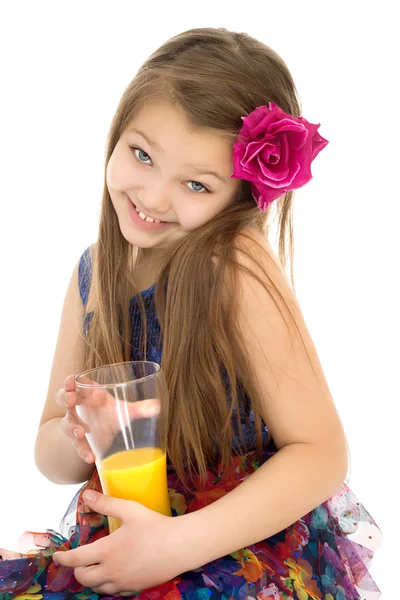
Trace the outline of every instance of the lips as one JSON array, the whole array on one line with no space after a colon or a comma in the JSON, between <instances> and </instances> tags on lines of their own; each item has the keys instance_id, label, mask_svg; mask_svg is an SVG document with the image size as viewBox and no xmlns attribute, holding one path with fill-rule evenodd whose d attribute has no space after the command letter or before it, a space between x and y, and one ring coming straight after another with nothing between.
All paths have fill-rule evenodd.
<instances>
[{"instance_id":1,"label":"lips","mask_svg":"<svg viewBox=\"0 0 400 600\"><path fill-rule=\"evenodd\" d=\"M136 211L139 215L139 211L146 215L146 217L148 217L160 222L161 223L168 223L151 215L142 209L138 207L137 206L129 197ZM146 221L143 219L142 219L142 220Z\"/></svg>"},{"instance_id":2,"label":"lips","mask_svg":"<svg viewBox=\"0 0 400 600\"><path fill-rule=\"evenodd\" d=\"M126 195L127 200L128 204L128 211L132 221L136 226L143 230L151 232L152 231L157 231L173 225L173 222L167 222L159 220L159 222L153 221L150 222L145 219L141 218L134 202ZM147 214L142 211L144 215Z\"/></svg>"}]
</instances>

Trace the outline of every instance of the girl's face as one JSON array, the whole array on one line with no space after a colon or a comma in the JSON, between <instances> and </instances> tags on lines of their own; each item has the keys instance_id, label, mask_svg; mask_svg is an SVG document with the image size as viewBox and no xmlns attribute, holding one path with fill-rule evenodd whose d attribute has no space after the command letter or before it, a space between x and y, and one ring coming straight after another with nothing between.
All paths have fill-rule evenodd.
<instances>
[{"instance_id":1,"label":"girl's face","mask_svg":"<svg viewBox=\"0 0 400 600\"><path fill-rule=\"evenodd\" d=\"M176 107L166 103L150 103L142 107L127 127L118 142L108 163L106 177L107 185L123 236L130 243L142 248L167 248L216 216L231 203L241 183L239 179L230 179L233 169L232 142L212 130L194 128Z\"/></svg>"}]
</instances>

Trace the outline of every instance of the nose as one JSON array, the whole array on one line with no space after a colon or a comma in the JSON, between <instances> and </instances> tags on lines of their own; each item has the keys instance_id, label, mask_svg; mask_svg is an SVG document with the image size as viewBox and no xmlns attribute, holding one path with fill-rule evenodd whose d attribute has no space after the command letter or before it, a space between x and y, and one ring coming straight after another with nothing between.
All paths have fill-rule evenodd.
<instances>
[{"instance_id":1,"label":"nose","mask_svg":"<svg viewBox=\"0 0 400 600\"><path fill-rule=\"evenodd\" d=\"M154 183L143 186L136 194L141 206L146 213L146 209L150 213L161 217L166 215L167 213L171 212L172 204L169 199L169 195L166 186L162 182Z\"/></svg>"}]
</instances>

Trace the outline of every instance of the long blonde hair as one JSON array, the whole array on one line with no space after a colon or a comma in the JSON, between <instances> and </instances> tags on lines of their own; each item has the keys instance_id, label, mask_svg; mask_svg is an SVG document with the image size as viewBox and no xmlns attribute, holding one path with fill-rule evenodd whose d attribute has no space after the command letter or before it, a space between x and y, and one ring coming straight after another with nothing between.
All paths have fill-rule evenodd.
<instances>
[{"instance_id":1,"label":"long blonde hair","mask_svg":"<svg viewBox=\"0 0 400 600\"><path fill-rule=\"evenodd\" d=\"M234 289L237 275L243 268L237 261L238 239L249 225L267 238L274 208L278 217L280 261L285 269L289 256L291 267L291 281L294 289L293 270L292 192L288 192L263 213L258 208L251 194L248 182L242 181L238 194L231 205L210 222L189 234L166 256L157 279L155 302L162 333L162 364L170 394L168 454L182 481L188 481L187 472L202 476L217 457L226 466L232 455L232 410L239 416L244 389L254 411L257 437L256 449L261 450L261 396L256 384L250 358L245 354L243 341L236 325L237 300L228 289ZM154 52L142 66L123 94L110 127L106 157L106 166L121 135L143 103L152 99L167 100L183 109L187 117L195 126L214 128L234 141L242 125L242 117L258 106L273 102L289 114L301 117L301 111L294 83L286 64L271 48L244 33L232 32L222 28L198 28L176 35ZM87 337L86 368L130 359L130 330L129 301L141 291L135 286L134 268L141 249L133 247L124 239L105 182L98 239L94 260L94 280L96 284L92 297L93 315ZM144 359L146 355L146 317L142 297L137 295L144 325L141 340ZM227 372L231 401L227 403L227 391L221 372L221 365ZM239 448L247 451L242 436ZM270 285L275 286L271 277L266 273ZM289 237L289 252L285 247Z\"/></svg>"}]
</instances>

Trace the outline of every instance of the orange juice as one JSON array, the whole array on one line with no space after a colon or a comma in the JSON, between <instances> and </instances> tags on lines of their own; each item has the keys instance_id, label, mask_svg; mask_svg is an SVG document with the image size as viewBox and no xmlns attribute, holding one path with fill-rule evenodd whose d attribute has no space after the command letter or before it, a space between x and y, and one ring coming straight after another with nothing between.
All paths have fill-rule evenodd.
<instances>
[{"instance_id":1,"label":"orange juice","mask_svg":"<svg viewBox=\"0 0 400 600\"><path fill-rule=\"evenodd\" d=\"M123 451L110 456L103 460L99 469L99 473L104 493L113 497L137 501L151 509L167 516L171 516L171 511L168 492L166 470L166 454L159 448L149 447ZM113 517L108 517L110 534L121 525L120 520Z\"/></svg>"}]
</instances>

